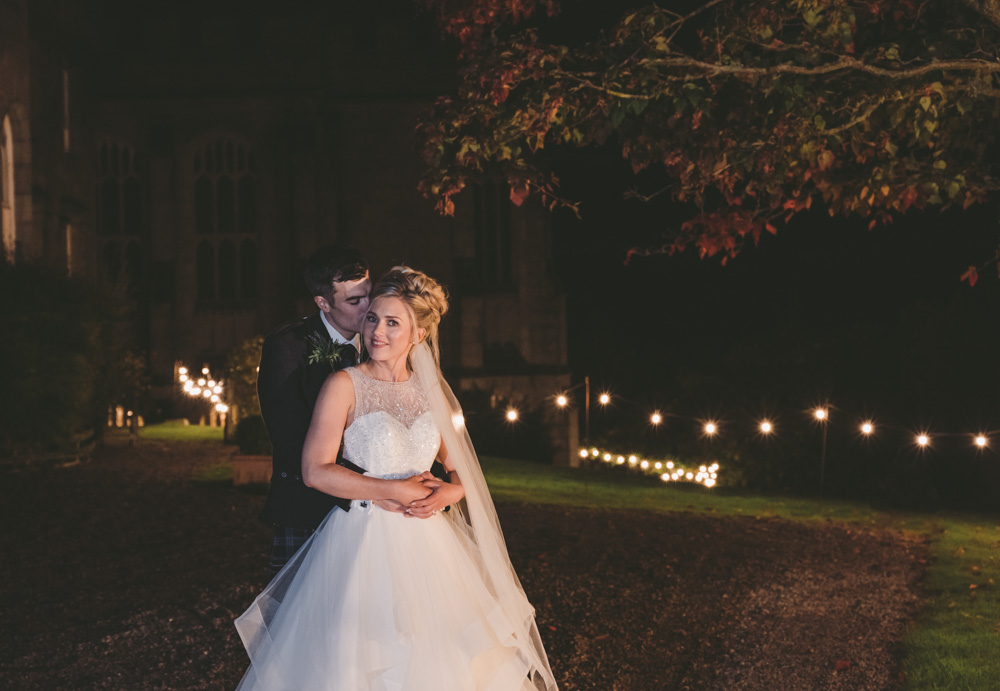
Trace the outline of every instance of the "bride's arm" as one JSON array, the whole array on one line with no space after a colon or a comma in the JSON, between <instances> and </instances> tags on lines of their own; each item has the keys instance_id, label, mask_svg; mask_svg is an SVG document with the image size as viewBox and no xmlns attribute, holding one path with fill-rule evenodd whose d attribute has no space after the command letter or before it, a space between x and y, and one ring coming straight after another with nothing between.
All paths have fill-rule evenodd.
<instances>
[{"instance_id":1,"label":"bride's arm","mask_svg":"<svg viewBox=\"0 0 1000 691\"><path fill-rule=\"evenodd\" d=\"M448 452L442 440L437 459L444 467L448 474L450 481L446 482L437 478L429 479L423 482L424 486L433 489L432 493L425 498L414 502L405 511L406 515L421 518L425 518L461 500L464 496L464 489L458 475L448 457Z\"/></svg>"},{"instance_id":2,"label":"bride's arm","mask_svg":"<svg viewBox=\"0 0 1000 691\"><path fill-rule=\"evenodd\" d=\"M337 465L337 457L348 418L353 410L355 398L352 380L346 372L337 372L328 378L321 389L305 441L302 460L303 482L308 486L333 496L348 499L369 499L374 500L389 499L406 504L422 499L431 493L433 489L422 485L422 476L418 475L404 480L387 480L367 476Z\"/></svg>"}]
</instances>

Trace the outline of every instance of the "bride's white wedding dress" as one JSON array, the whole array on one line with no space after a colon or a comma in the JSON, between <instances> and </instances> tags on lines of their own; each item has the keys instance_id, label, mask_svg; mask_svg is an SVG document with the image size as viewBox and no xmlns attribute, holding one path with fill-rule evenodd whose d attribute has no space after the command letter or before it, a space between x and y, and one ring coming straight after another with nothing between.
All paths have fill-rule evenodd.
<instances>
[{"instance_id":1,"label":"bride's white wedding dress","mask_svg":"<svg viewBox=\"0 0 1000 691\"><path fill-rule=\"evenodd\" d=\"M518 691L536 688L527 680L530 667L515 625L505 613L477 567L477 550L452 517L442 513L423 520L379 509L367 501L354 500L350 512L334 509L311 537L236 623L252 662L240 685L240 690L423 691ZM350 367L356 398L354 420L344 433L344 456L377 478L405 478L430 469L442 439L416 376L394 383L374 379Z\"/></svg>"}]
</instances>

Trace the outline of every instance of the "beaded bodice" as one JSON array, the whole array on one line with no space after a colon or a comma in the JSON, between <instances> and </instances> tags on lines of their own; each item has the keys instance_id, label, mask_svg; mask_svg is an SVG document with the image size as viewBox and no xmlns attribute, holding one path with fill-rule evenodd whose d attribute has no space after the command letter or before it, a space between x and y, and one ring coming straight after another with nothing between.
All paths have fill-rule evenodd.
<instances>
[{"instance_id":1,"label":"beaded bodice","mask_svg":"<svg viewBox=\"0 0 1000 691\"><path fill-rule=\"evenodd\" d=\"M351 376L355 393L355 406L353 423L344 431L344 458L365 469L370 476L398 479L429 470L440 447L440 435L434 423L427 400L415 376L403 382L391 382L375 379L363 373L356 366L344 370Z\"/></svg>"}]
</instances>

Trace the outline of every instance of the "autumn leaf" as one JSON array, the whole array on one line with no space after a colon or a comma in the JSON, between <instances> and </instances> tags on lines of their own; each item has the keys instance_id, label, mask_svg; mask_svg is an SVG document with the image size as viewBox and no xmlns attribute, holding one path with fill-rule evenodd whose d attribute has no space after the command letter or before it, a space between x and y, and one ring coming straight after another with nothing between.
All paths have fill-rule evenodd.
<instances>
[{"instance_id":1,"label":"autumn leaf","mask_svg":"<svg viewBox=\"0 0 1000 691\"><path fill-rule=\"evenodd\" d=\"M511 185L510 200L517 206L521 206L527 198L529 194L529 187L526 185Z\"/></svg>"},{"instance_id":2,"label":"autumn leaf","mask_svg":"<svg viewBox=\"0 0 1000 691\"><path fill-rule=\"evenodd\" d=\"M844 660L838 660L835 665L835 672L842 672L848 670L851 666L851 662Z\"/></svg>"},{"instance_id":3,"label":"autumn leaf","mask_svg":"<svg viewBox=\"0 0 1000 691\"><path fill-rule=\"evenodd\" d=\"M968 281L970 286L973 287L976 283L978 279L978 272L976 266L970 266L967 271L962 274L960 278L961 281Z\"/></svg>"}]
</instances>

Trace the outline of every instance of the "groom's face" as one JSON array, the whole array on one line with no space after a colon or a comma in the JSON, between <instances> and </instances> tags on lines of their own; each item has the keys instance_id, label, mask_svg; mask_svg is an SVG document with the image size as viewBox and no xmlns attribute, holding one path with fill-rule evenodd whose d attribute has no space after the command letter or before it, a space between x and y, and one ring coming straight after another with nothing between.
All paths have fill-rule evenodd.
<instances>
[{"instance_id":1,"label":"groom's face","mask_svg":"<svg viewBox=\"0 0 1000 691\"><path fill-rule=\"evenodd\" d=\"M366 273L364 277L360 279L333 283L333 289L330 301L320 296L315 297L316 304L339 333L349 339L354 337L360 330L363 319L368 309L369 301L368 296L371 286L370 276Z\"/></svg>"}]
</instances>

